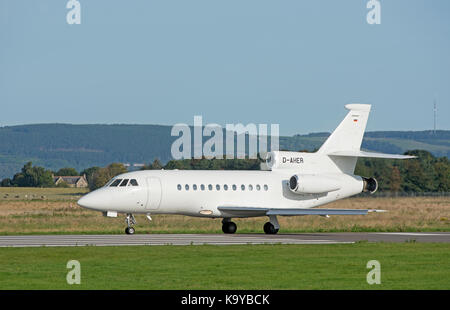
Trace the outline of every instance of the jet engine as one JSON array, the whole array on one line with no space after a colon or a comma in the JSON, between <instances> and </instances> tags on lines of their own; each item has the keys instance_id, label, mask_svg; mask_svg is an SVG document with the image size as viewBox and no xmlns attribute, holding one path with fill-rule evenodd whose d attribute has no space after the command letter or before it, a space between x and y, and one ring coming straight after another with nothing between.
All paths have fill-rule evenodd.
<instances>
[{"instance_id":1,"label":"jet engine","mask_svg":"<svg viewBox=\"0 0 450 310\"><path fill-rule=\"evenodd\" d=\"M313 175L293 175L289 181L289 187L290 191L296 194L317 194L329 192L339 190L341 186L339 181L329 177Z\"/></svg>"},{"instance_id":2,"label":"jet engine","mask_svg":"<svg viewBox=\"0 0 450 310\"><path fill-rule=\"evenodd\" d=\"M372 194L376 192L378 188L378 184L375 178L368 178L362 177L363 181L363 192L369 192Z\"/></svg>"}]
</instances>

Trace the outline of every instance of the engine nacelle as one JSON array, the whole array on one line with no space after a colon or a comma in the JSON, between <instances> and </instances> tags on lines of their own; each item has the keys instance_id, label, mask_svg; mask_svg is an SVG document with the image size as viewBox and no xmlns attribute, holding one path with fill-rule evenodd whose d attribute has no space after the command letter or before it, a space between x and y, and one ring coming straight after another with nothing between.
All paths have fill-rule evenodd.
<instances>
[{"instance_id":1,"label":"engine nacelle","mask_svg":"<svg viewBox=\"0 0 450 310\"><path fill-rule=\"evenodd\" d=\"M376 192L378 188L378 184L375 178L368 178L362 177L363 181L363 192L369 192L372 194Z\"/></svg>"},{"instance_id":2,"label":"engine nacelle","mask_svg":"<svg viewBox=\"0 0 450 310\"><path fill-rule=\"evenodd\" d=\"M294 175L290 178L289 183L289 188L293 193L300 194L319 194L333 191L338 190L342 187L339 181L332 178L323 176L311 175L303 174L305 175Z\"/></svg>"}]
</instances>

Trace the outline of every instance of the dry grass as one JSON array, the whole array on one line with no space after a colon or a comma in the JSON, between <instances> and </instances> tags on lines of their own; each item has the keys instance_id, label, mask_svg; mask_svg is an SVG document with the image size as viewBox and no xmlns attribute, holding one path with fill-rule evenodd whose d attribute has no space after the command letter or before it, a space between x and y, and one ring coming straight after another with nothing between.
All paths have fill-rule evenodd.
<instances>
[{"instance_id":1,"label":"dry grass","mask_svg":"<svg viewBox=\"0 0 450 310\"><path fill-rule=\"evenodd\" d=\"M342 200L325 206L327 208L384 209L390 212L356 216L334 216L327 218L317 216L279 217L281 228L280 232L361 231L450 231L450 197L399 197L397 198L354 198ZM33 200L7 199L0 200L0 234L72 233L122 233L125 227L124 217L112 218L105 218L99 212L89 211L78 206L75 200L80 194L80 189L36 189L36 194L41 194L45 191L50 200ZM137 232L154 233L196 233L200 232L217 233L221 232L221 224L220 219L205 219L182 216L162 215L155 215L151 224L142 214L135 217L138 221ZM262 232L262 227L268 218L235 219L238 226L238 232ZM22 189L22 192L31 192Z\"/></svg>"},{"instance_id":2,"label":"dry grass","mask_svg":"<svg viewBox=\"0 0 450 310\"><path fill-rule=\"evenodd\" d=\"M88 192L88 189L82 188L34 188L12 187L0 187L0 202L4 201L39 200L70 200L75 201Z\"/></svg>"}]
</instances>

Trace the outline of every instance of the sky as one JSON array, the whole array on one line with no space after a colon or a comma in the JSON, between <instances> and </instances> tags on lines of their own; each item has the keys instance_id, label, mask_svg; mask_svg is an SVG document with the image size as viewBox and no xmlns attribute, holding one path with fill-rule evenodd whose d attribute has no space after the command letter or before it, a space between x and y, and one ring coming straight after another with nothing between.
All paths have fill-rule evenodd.
<instances>
[{"instance_id":1,"label":"sky","mask_svg":"<svg viewBox=\"0 0 450 310\"><path fill-rule=\"evenodd\" d=\"M369 11L365 0L78 0L81 6L81 24L67 24L67 0L0 0L0 126L35 123L113 124L117 123L172 125L176 123L193 124L194 115L202 115L204 124L279 124L281 135L303 134L313 132L332 131L347 113L343 105L350 103L373 104L367 130L433 130L433 100L438 104L437 129L450 129L450 0L381 0L381 24L369 24L366 17Z\"/></svg>"}]
</instances>

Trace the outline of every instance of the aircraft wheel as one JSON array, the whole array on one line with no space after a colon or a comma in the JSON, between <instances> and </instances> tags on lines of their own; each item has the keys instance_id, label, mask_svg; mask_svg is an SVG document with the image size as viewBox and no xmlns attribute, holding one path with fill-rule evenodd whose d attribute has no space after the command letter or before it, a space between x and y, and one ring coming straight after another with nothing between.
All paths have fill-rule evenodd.
<instances>
[{"instance_id":1,"label":"aircraft wheel","mask_svg":"<svg viewBox=\"0 0 450 310\"><path fill-rule=\"evenodd\" d=\"M227 223L223 223L222 228L223 232L227 234L231 234L235 233L237 229L237 225L233 222L225 222Z\"/></svg>"},{"instance_id":2,"label":"aircraft wheel","mask_svg":"<svg viewBox=\"0 0 450 310\"><path fill-rule=\"evenodd\" d=\"M275 227L272 223L268 222L266 224L265 222L264 228L264 232L267 234L277 234L279 230L277 229L275 229Z\"/></svg>"},{"instance_id":3,"label":"aircraft wheel","mask_svg":"<svg viewBox=\"0 0 450 310\"><path fill-rule=\"evenodd\" d=\"M132 227L128 227L125 229L125 233L129 235L131 235L135 233L135 229Z\"/></svg>"}]
</instances>

